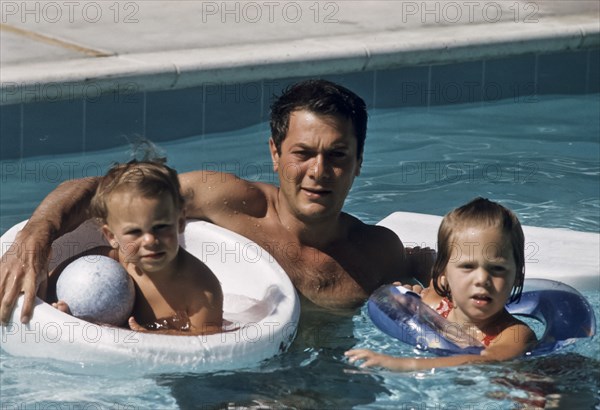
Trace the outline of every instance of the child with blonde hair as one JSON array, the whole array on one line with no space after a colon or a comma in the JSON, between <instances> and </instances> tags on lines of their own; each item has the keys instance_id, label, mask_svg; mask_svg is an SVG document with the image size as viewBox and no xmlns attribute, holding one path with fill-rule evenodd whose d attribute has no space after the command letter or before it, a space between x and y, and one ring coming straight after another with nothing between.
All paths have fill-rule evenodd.
<instances>
[{"instance_id":1,"label":"child with blonde hair","mask_svg":"<svg viewBox=\"0 0 600 410\"><path fill-rule=\"evenodd\" d=\"M142 331L154 330L162 333L187 335L194 334L209 334L222 331L223 321L223 296L220 283L212 271L202 262L180 246L178 236L185 229L184 199L181 193L176 171L165 165L160 160L146 161L133 161L123 164L118 164L111 168L101 181L92 200L90 212L102 225L101 230L110 246L92 249L85 254L103 254L119 261L134 281L136 290L133 315L129 320L129 325L133 330ZM68 306L61 300L56 305L59 309L68 311Z\"/></svg>"}]
</instances>

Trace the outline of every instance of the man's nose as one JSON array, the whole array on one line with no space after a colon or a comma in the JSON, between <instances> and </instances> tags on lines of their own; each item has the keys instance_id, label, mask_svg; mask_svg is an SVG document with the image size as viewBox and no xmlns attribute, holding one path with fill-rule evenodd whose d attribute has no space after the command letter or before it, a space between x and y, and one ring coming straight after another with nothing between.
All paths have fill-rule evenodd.
<instances>
[{"instance_id":1,"label":"man's nose","mask_svg":"<svg viewBox=\"0 0 600 410\"><path fill-rule=\"evenodd\" d=\"M315 157L311 166L311 176L317 180L320 180L329 176L330 172L330 167L324 154L320 154Z\"/></svg>"}]
</instances>

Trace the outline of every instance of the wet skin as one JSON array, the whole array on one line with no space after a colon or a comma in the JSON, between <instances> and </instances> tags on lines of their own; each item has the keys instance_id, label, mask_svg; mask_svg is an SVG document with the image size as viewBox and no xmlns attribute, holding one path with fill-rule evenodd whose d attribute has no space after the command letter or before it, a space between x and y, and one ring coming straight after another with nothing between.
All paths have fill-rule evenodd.
<instances>
[{"instance_id":1,"label":"wet skin","mask_svg":"<svg viewBox=\"0 0 600 410\"><path fill-rule=\"evenodd\" d=\"M180 180L186 199L186 217L206 220L245 236L261 245L279 262L301 294L317 305L330 308L354 308L362 304L371 292L382 284L410 278L402 243L394 233L387 228L366 224L341 210L355 177L359 175L363 156L357 153L356 138L350 119L319 115L303 110L291 113L288 131L279 152L269 143L274 169L278 175L281 188L268 184L244 180L234 175L208 171L198 171L181 174ZM24 291L26 295L25 307L22 312L22 320L27 321L32 309L33 296L41 283L46 280L46 258L51 240L73 229L87 219L87 208L98 183L97 177L64 182L45 198L17 239L20 249L40 248L36 256L11 251L0 274L1 320L6 321L19 292Z\"/></svg>"}]
</instances>

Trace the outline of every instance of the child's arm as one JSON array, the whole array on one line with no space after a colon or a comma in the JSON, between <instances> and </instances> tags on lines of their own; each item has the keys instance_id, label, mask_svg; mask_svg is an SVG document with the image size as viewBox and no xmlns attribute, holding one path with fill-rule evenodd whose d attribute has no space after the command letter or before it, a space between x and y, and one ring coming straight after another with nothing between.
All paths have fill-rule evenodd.
<instances>
[{"instance_id":1,"label":"child's arm","mask_svg":"<svg viewBox=\"0 0 600 410\"><path fill-rule=\"evenodd\" d=\"M198 309L193 315L189 317L185 314L181 315L178 319L183 320L187 320L188 329L183 330L177 329L149 329L139 324L132 315L127 322L131 330L141 332L170 335L192 336L195 335L206 335L218 333L223 331L222 306L222 296L220 304L221 309L216 309L215 306L219 305L218 301L214 301L212 297L209 297L210 302ZM203 297L198 297L198 299L206 299Z\"/></svg>"},{"instance_id":2,"label":"child's arm","mask_svg":"<svg viewBox=\"0 0 600 410\"><path fill-rule=\"evenodd\" d=\"M523 354L537 342L535 334L527 325L520 321L515 319L515 323L502 331L490 344L486 349L481 352L481 356L492 361L499 361L508 360L519 356Z\"/></svg>"},{"instance_id":3,"label":"child's arm","mask_svg":"<svg viewBox=\"0 0 600 410\"><path fill-rule=\"evenodd\" d=\"M219 290L214 292L204 292L203 297L196 298L200 302L198 306L192 308L194 313L190 316L190 332L193 334L198 334L205 335L223 332L223 296L219 286Z\"/></svg>"},{"instance_id":4,"label":"child's arm","mask_svg":"<svg viewBox=\"0 0 600 410\"><path fill-rule=\"evenodd\" d=\"M497 336L488 348L482 351L480 355L460 355L445 357L423 358L402 358L381 354L365 349L357 349L348 351L344 354L349 358L350 364L360 360L365 360L360 366L361 368L375 366L382 367L396 371L410 371L423 370L440 367L447 367L473 363L487 362L508 360L521 355L536 341L535 335L529 327L520 322L508 327Z\"/></svg>"},{"instance_id":5,"label":"child's arm","mask_svg":"<svg viewBox=\"0 0 600 410\"><path fill-rule=\"evenodd\" d=\"M187 302L187 311L189 316L190 328L190 333L206 335L222 332L223 322L223 294L220 282L211 270L203 263L191 255L187 254L189 258L190 273L189 286L190 290L186 296Z\"/></svg>"},{"instance_id":6,"label":"child's arm","mask_svg":"<svg viewBox=\"0 0 600 410\"><path fill-rule=\"evenodd\" d=\"M423 370L440 367L447 367L486 361L479 355L461 355L445 357L427 358L419 358L395 357L383 354L377 353L367 349L354 349L346 352L345 355L349 358L349 362L352 363L361 360L365 361L359 367L363 368L368 367L381 367L396 371L412 371Z\"/></svg>"}]
</instances>

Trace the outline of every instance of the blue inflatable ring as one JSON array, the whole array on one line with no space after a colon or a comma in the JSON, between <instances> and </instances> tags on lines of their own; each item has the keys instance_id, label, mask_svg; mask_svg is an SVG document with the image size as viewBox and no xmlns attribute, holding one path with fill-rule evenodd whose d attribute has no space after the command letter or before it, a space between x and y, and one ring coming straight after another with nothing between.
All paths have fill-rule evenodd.
<instances>
[{"instance_id":1,"label":"blue inflatable ring","mask_svg":"<svg viewBox=\"0 0 600 410\"><path fill-rule=\"evenodd\" d=\"M422 302L418 295L401 287L386 285L375 291L367 302L368 313L374 324L385 333L419 349L442 355L465 354L478 354L484 348L479 341L463 333L457 325L446 320L434 310ZM590 337L596 333L596 322L594 312L588 301L576 289L560 282L543 279L526 279L520 302L506 305L508 310L513 315L532 317L542 323L545 327L544 333L536 345L528 355L546 354L573 343L576 339Z\"/></svg>"}]
</instances>

